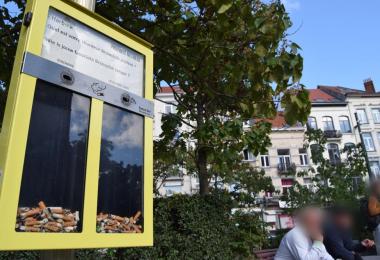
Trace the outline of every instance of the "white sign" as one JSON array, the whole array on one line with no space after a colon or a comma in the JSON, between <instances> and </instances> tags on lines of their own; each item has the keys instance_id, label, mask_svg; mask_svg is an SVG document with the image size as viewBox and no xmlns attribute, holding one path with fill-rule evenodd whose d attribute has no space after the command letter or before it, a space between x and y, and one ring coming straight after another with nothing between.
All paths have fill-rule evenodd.
<instances>
[{"instance_id":1,"label":"white sign","mask_svg":"<svg viewBox=\"0 0 380 260\"><path fill-rule=\"evenodd\" d=\"M140 96L143 96L144 72L144 56L112 39L77 21L54 9L50 8L49 10L43 43L41 56L47 59L65 66L109 84L124 89Z\"/></svg>"}]
</instances>

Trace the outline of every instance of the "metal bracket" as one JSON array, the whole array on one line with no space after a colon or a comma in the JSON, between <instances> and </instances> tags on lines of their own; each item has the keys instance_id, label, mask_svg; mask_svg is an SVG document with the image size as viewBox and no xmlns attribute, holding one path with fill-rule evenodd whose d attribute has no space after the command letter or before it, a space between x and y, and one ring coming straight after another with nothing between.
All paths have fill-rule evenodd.
<instances>
[{"instance_id":1,"label":"metal bracket","mask_svg":"<svg viewBox=\"0 0 380 260\"><path fill-rule=\"evenodd\" d=\"M109 84L98 80L79 72L31 53L25 53L24 62L22 66L21 72L37 78L65 88L82 94L88 96L99 99L110 104L129 110L138 114L152 118L154 117L154 106L152 101L143 98L135 94Z\"/></svg>"}]
</instances>

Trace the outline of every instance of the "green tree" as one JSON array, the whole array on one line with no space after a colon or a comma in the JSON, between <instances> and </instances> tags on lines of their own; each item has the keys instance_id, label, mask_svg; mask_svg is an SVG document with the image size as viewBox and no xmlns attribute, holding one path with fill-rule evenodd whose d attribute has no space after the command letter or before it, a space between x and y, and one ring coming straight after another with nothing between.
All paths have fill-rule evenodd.
<instances>
[{"instance_id":1,"label":"green tree","mask_svg":"<svg viewBox=\"0 0 380 260\"><path fill-rule=\"evenodd\" d=\"M287 40L287 29L292 25L289 17L280 1L273 1L266 3L256 0L231 0L217 1L213 0L125 1L99 0L97 4L97 12L123 27L145 38L154 44L155 58L154 76L156 88L164 84L172 87L177 107L177 113L163 117L161 151L173 149L188 153L200 182L200 194L208 194L211 177L217 177L226 182L239 181L246 170L241 168L241 158L239 154L244 148L248 148L255 154L263 152L270 143L268 136L270 124L258 120L249 131L243 131L242 124L246 119L273 117L280 102L285 111L287 122L305 121L310 108L307 93L299 82L302 73L303 61L298 51L298 45ZM190 140L194 149L187 150L184 144ZM176 92L175 85L180 85L181 90ZM179 135L175 129L182 128Z\"/></svg>"},{"instance_id":2,"label":"green tree","mask_svg":"<svg viewBox=\"0 0 380 260\"><path fill-rule=\"evenodd\" d=\"M19 34L21 28L22 20L22 13L25 6L25 0L5 0L4 5L0 5L0 127L1 129L2 120L4 111L8 88L10 82L11 72L16 51Z\"/></svg>"},{"instance_id":3,"label":"green tree","mask_svg":"<svg viewBox=\"0 0 380 260\"><path fill-rule=\"evenodd\" d=\"M365 184L363 180L367 173L365 161L364 152L360 144L352 147L346 147L340 151L342 160L331 161L324 156L326 149L326 139L321 130L308 130L306 133L306 146L311 148L312 156L312 160L315 166L306 172L297 173L300 177L307 174L313 176L311 179L312 183L308 188L296 182L289 191L288 195L284 198L292 209L300 208L307 205L314 204L326 207L336 203L358 206L358 198L365 194Z\"/></svg>"}]
</instances>

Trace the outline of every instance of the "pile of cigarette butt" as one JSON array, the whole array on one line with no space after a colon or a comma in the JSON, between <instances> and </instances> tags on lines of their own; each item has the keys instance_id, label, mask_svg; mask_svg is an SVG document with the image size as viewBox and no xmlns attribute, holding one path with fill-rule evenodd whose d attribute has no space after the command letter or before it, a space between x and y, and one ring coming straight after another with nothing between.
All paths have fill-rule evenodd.
<instances>
[{"instance_id":1,"label":"pile of cigarette butt","mask_svg":"<svg viewBox=\"0 0 380 260\"><path fill-rule=\"evenodd\" d=\"M141 233L142 231L142 227L141 225L137 225L138 220L141 215L141 211L139 211L132 217L122 217L115 215L111 214L99 213L97 216L97 232L100 233Z\"/></svg>"},{"instance_id":2,"label":"pile of cigarette butt","mask_svg":"<svg viewBox=\"0 0 380 260\"><path fill-rule=\"evenodd\" d=\"M33 208L27 207L20 207L18 210L16 226L16 231L33 232L73 232L77 231L77 224L79 220L79 212L77 211L74 213L67 209L63 209L62 207L46 207L45 203L42 201L38 203L38 207Z\"/></svg>"}]
</instances>

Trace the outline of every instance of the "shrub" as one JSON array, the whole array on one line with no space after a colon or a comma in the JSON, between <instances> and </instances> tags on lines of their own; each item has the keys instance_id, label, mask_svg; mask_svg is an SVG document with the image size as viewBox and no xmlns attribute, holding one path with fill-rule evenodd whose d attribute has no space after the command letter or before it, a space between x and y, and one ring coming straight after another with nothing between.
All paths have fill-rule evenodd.
<instances>
[{"instance_id":1,"label":"shrub","mask_svg":"<svg viewBox=\"0 0 380 260\"><path fill-rule=\"evenodd\" d=\"M155 200L154 221L154 247L118 249L98 250L83 250L77 255L84 259L106 258L109 259L232 259L239 256L246 257L250 255L254 247L260 247L265 242L266 236L258 217L240 212L233 216L230 213L233 206L233 202L227 194L219 193L206 196L198 196L176 195L169 198L158 198Z\"/></svg>"}]
</instances>

